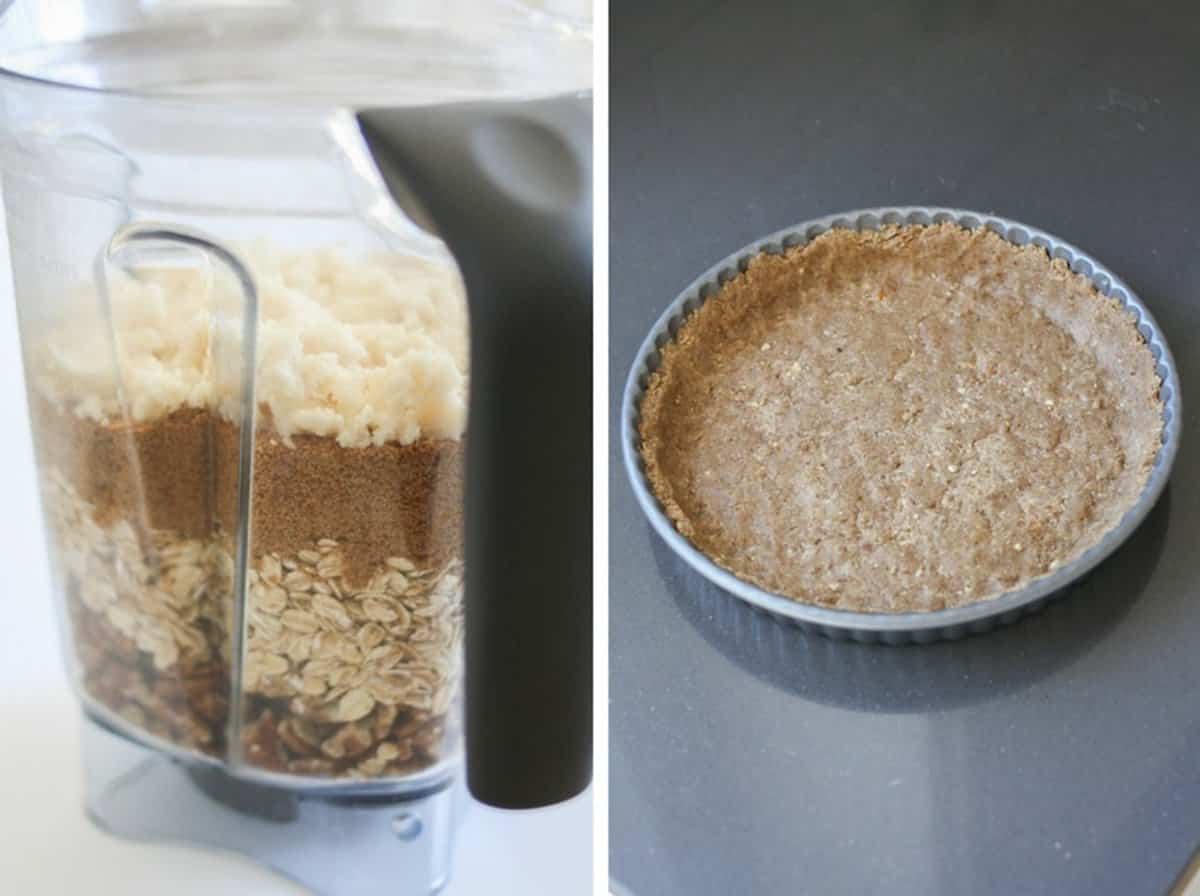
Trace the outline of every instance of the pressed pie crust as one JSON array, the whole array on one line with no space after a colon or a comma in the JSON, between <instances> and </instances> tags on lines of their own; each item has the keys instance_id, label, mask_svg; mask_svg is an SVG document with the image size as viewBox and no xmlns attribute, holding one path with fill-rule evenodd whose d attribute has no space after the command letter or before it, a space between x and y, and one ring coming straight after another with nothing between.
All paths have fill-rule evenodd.
<instances>
[{"instance_id":1,"label":"pressed pie crust","mask_svg":"<svg viewBox=\"0 0 1200 896\"><path fill-rule=\"evenodd\" d=\"M677 529L712 560L748 582L799 601L850 610L882 612L930 611L992 597L1047 573L1095 544L1138 499L1160 444L1161 411L1154 360L1126 310L1038 246L1014 246L991 232L941 224L862 232L836 229L780 255L763 254L686 319L648 385L640 410L641 449L649 484Z\"/></svg>"}]
</instances>

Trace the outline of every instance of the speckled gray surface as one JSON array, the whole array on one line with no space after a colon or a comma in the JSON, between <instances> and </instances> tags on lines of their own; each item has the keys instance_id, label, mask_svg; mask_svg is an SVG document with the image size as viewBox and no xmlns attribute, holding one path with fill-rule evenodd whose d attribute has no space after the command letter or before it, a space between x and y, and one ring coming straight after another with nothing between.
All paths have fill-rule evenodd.
<instances>
[{"instance_id":1,"label":"speckled gray surface","mask_svg":"<svg viewBox=\"0 0 1200 896\"><path fill-rule=\"evenodd\" d=\"M1175 353L1185 404L1182 448L1170 487L1137 534L1066 599L1007 629L949 644L902 648L836 643L779 625L713 587L675 557L645 522L629 490L615 437L610 444L612 872L634 896L757 894L1162 894L1200 839L1200 449L1193 444L1200 366L1200 73L1200 16L1182 4L1159 7L1152 20L1131 6L1103 2L1042 4L1021 10L986 2L872 4L708 3L614 1L612 11L610 409L616 422L623 379L641 339L669 301L706 266L756 237L821 214L873 205L927 203L992 211L1048 229L1096 255L1127 281L1153 311Z\"/></svg>"}]
</instances>

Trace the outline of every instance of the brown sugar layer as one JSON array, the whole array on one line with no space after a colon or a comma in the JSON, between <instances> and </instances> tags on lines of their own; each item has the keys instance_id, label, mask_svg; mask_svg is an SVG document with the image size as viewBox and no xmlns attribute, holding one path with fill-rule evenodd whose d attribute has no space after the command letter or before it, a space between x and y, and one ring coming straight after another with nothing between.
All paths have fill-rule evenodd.
<instances>
[{"instance_id":1,"label":"brown sugar layer","mask_svg":"<svg viewBox=\"0 0 1200 896\"><path fill-rule=\"evenodd\" d=\"M344 555L344 580L354 585L365 583L384 558L405 557L423 567L441 567L462 551L463 469L463 442L456 440L421 440L408 446L396 442L347 449L330 438L298 434L291 448L272 436L257 439L253 480L252 555L287 552L322 539L335 539Z\"/></svg>"},{"instance_id":2,"label":"brown sugar layer","mask_svg":"<svg viewBox=\"0 0 1200 896\"><path fill-rule=\"evenodd\" d=\"M686 320L650 381L640 409L641 449L649 484L674 524L697 548L742 579L799 601L850 610L881 612L930 611L995 596L1045 574L1095 544L1138 499L1160 444L1161 412L1155 362L1126 310L1037 246L1015 247L992 232L943 224L862 232L835 230L780 255L761 255Z\"/></svg>"},{"instance_id":3,"label":"brown sugar layer","mask_svg":"<svg viewBox=\"0 0 1200 896\"><path fill-rule=\"evenodd\" d=\"M93 510L95 522L104 528L119 520L135 521L151 529L170 530L186 538L209 537L217 521L230 524L236 500L236 444L231 437L221 450L214 450L213 416L208 411L184 408L154 422L133 424L101 424L62 411L38 395L31 404L33 428L43 466L58 472Z\"/></svg>"},{"instance_id":4,"label":"brown sugar layer","mask_svg":"<svg viewBox=\"0 0 1200 896\"><path fill-rule=\"evenodd\" d=\"M335 439L309 435L293 436L291 447L272 434L269 417L256 432L252 496L251 559L267 553L292 554L324 538L337 540L343 553L344 576L351 585L365 582L388 557L406 557L420 565L441 566L461 553L463 466L463 441L447 439L344 448ZM149 423L99 423L59 411L43 400L35 403L35 428L46 467L59 471L94 509L95 522L104 527L119 519L140 522L152 530L168 530L188 539L235 531L238 429L226 419L209 411L184 408Z\"/></svg>"}]
</instances>

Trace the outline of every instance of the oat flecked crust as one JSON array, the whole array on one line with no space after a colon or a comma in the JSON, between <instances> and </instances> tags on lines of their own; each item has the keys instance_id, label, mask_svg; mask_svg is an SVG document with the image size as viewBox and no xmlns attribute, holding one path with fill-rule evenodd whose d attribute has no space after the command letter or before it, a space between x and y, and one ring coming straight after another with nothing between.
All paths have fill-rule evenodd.
<instances>
[{"instance_id":1,"label":"oat flecked crust","mask_svg":"<svg viewBox=\"0 0 1200 896\"><path fill-rule=\"evenodd\" d=\"M834 230L780 255L761 255L686 320L648 385L640 410L641 450L650 486L679 532L722 567L757 586L810 604L868 612L931 611L993 597L1047 573L1094 545L1137 500L1159 449L1162 408L1154 360L1126 310L1037 246L1016 247L990 231L942 224L867 231Z\"/></svg>"}]
</instances>

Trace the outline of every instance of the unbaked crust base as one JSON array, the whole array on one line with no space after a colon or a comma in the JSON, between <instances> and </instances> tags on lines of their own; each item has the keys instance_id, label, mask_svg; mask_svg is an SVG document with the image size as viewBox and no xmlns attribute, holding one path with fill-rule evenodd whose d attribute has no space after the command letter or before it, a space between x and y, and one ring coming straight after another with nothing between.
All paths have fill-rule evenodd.
<instances>
[{"instance_id":1,"label":"unbaked crust base","mask_svg":"<svg viewBox=\"0 0 1200 896\"><path fill-rule=\"evenodd\" d=\"M862 232L836 229L781 255L761 255L686 320L648 385L640 410L641 451L651 487L677 529L712 560L747 581L800 601L848 610L882 612L931 611L993 597L1045 574L1095 544L1138 499L1159 446L1162 411L1154 360L1126 310L1037 246L1016 247L988 230L969 231L950 223Z\"/></svg>"}]
</instances>

